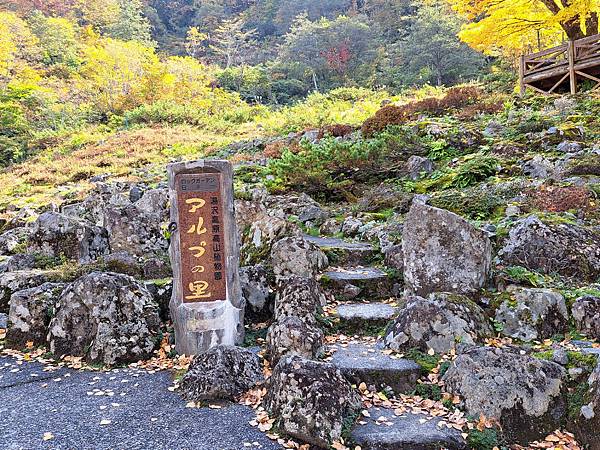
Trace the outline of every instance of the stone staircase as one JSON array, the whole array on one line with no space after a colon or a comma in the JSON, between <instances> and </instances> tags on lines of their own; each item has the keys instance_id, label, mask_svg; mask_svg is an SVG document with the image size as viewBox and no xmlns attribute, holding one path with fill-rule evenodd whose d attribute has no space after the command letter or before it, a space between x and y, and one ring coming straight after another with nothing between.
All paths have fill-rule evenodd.
<instances>
[{"instance_id":1,"label":"stone staircase","mask_svg":"<svg viewBox=\"0 0 600 450\"><path fill-rule=\"evenodd\" d=\"M305 236L307 240L319 247L328 257L331 266L319 276L322 287L336 298L334 304L329 306L329 314L336 319L336 329L352 338L343 338L328 345L326 360L338 368L353 385L372 392L385 392L393 396L413 393L423 372L420 365L411 360L399 357L383 347L381 340L374 337L382 331L396 317L398 310L396 303L402 288L392 275L394 271L387 271L376 263L384 258L371 244L350 242L339 239ZM439 424L441 420L423 411L419 413L409 410L401 414L395 408L372 407L360 418L351 432L351 440L364 450L433 449L467 449L466 442L459 431Z\"/></svg>"},{"instance_id":2,"label":"stone staircase","mask_svg":"<svg viewBox=\"0 0 600 450\"><path fill-rule=\"evenodd\" d=\"M323 288L333 295L339 303L335 309L335 315L339 320L340 327L359 335L372 334L373 330L382 328L395 316L396 308L390 304L390 299L394 297L398 288L397 284L388 272L372 265L379 255L378 251L369 243L362 243L348 242L341 239L306 236L304 238L317 246L328 255L331 265L328 270L321 274L320 281Z\"/></svg>"}]
</instances>

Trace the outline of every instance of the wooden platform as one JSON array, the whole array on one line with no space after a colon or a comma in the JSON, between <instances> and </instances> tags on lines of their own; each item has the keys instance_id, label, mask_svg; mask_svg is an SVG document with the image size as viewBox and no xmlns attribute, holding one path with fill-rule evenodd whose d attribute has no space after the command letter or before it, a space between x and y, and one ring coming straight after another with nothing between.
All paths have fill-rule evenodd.
<instances>
[{"instance_id":1,"label":"wooden platform","mask_svg":"<svg viewBox=\"0 0 600 450\"><path fill-rule=\"evenodd\" d=\"M579 40L571 41L559 46L521 57L520 70L520 85L522 95L529 88L544 94L556 94L568 92L575 94L580 90L582 83L586 80L592 83L592 89L600 89L600 34L587 37Z\"/></svg>"}]
</instances>

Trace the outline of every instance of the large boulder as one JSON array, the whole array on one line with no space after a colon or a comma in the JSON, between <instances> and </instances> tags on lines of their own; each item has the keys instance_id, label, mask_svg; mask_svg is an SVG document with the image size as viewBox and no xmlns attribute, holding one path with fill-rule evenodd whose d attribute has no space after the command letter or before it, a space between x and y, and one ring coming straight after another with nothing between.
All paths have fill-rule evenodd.
<instances>
[{"instance_id":1,"label":"large boulder","mask_svg":"<svg viewBox=\"0 0 600 450\"><path fill-rule=\"evenodd\" d=\"M360 397L336 367L327 363L312 361L295 356L282 359L273 370L264 402L266 410L278 420L278 426L287 434L302 441L327 449L332 443L340 438L345 420L357 413L361 406Z\"/></svg>"},{"instance_id":2,"label":"large boulder","mask_svg":"<svg viewBox=\"0 0 600 450\"><path fill-rule=\"evenodd\" d=\"M586 336L591 339L600 339L600 298L588 295L578 298L573 305L572 310L572 314L578 332Z\"/></svg>"},{"instance_id":3,"label":"large boulder","mask_svg":"<svg viewBox=\"0 0 600 450\"><path fill-rule=\"evenodd\" d=\"M10 255L18 252L20 248L23 244L27 242L30 233L28 229L24 227L19 227L11 229L0 234L0 255Z\"/></svg>"},{"instance_id":4,"label":"large boulder","mask_svg":"<svg viewBox=\"0 0 600 450\"><path fill-rule=\"evenodd\" d=\"M235 205L236 211L236 221L240 237L241 249L240 247L241 259L241 263L247 265L252 265L262 263L264 259L268 258L274 243L281 239L291 236L300 236L302 233L299 227L280 216L274 215L261 203L257 201L236 201Z\"/></svg>"},{"instance_id":5,"label":"large boulder","mask_svg":"<svg viewBox=\"0 0 600 450\"><path fill-rule=\"evenodd\" d=\"M180 389L184 398L192 401L233 400L240 395L265 381L258 356L250 350L233 346L219 345L195 357L187 372L181 380Z\"/></svg>"},{"instance_id":6,"label":"large boulder","mask_svg":"<svg viewBox=\"0 0 600 450\"><path fill-rule=\"evenodd\" d=\"M39 286L49 281L51 277L49 273L38 269L23 270L1 273L0 274L0 312L8 312L10 299L12 295L16 292L26 289Z\"/></svg>"},{"instance_id":7,"label":"large boulder","mask_svg":"<svg viewBox=\"0 0 600 450\"><path fill-rule=\"evenodd\" d=\"M456 214L415 201L412 206L405 222L403 232L404 278L407 293L424 296L433 292L451 292L470 295L476 292L485 285L491 265L491 242L484 232L475 228L468 222Z\"/></svg>"},{"instance_id":8,"label":"large boulder","mask_svg":"<svg viewBox=\"0 0 600 450\"><path fill-rule=\"evenodd\" d=\"M168 242L161 230L161 223L164 219L160 214L146 211L138 208L135 204L122 207L107 208L104 212L104 226L108 232L110 247L113 252L126 252L135 256L141 256L166 254L168 247Z\"/></svg>"},{"instance_id":9,"label":"large boulder","mask_svg":"<svg viewBox=\"0 0 600 450\"><path fill-rule=\"evenodd\" d=\"M304 193L298 195L292 194L281 196L267 196L265 199L265 205L270 210L281 210L285 216L295 216L301 223L310 222L315 222L320 223L329 217L328 211L323 210L320 204Z\"/></svg>"},{"instance_id":10,"label":"large boulder","mask_svg":"<svg viewBox=\"0 0 600 450\"><path fill-rule=\"evenodd\" d=\"M158 307L147 289L130 276L120 274L94 272L80 278L64 290L58 302L56 315L50 323L48 338L50 349L57 356L65 355L84 356L87 361L109 365L133 362L150 356L155 347L156 335L159 330L160 323Z\"/></svg>"},{"instance_id":11,"label":"large boulder","mask_svg":"<svg viewBox=\"0 0 600 450\"><path fill-rule=\"evenodd\" d=\"M254 315L269 314L273 309L273 300L274 296L272 286L272 275L265 265L259 264L260 265L242 267L239 272L240 282L242 291L242 295L246 302L246 312Z\"/></svg>"},{"instance_id":12,"label":"large boulder","mask_svg":"<svg viewBox=\"0 0 600 450\"><path fill-rule=\"evenodd\" d=\"M10 347L19 349L24 348L27 342L32 342L36 346L45 345L48 331L48 326L56 308L56 304L60 295L65 288L66 285L62 283L46 283L38 287L22 290L15 293L11 296L9 313L8 317L9 323L6 338L7 343Z\"/></svg>"},{"instance_id":13,"label":"large boulder","mask_svg":"<svg viewBox=\"0 0 600 450\"><path fill-rule=\"evenodd\" d=\"M556 363L535 358L514 347L497 348L489 347L475 347L466 350L456 358L443 377L446 387L449 392L460 396L467 414L477 417L481 415L499 422L508 441L526 444L540 438L561 427L567 413L566 400L564 393L566 373L564 369Z\"/></svg>"},{"instance_id":14,"label":"large boulder","mask_svg":"<svg viewBox=\"0 0 600 450\"><path fill-rule=\"evenodd\" d=\"M300 237L289 237L280 240L273 245L271 252L271 258L274 272L277 277L299 276L302 277L313 277L319 272L327 267L329 263L326 254L312 243Z\"/></svg>"},{"instance_id":15,"label":"large boulder","mask_svg":"<svg viewBox=\"0 0 600 450\"><path fill-rule=\"evenodd\" d=\"M586 403L580 407L579 411L575 411L575 417L572 418L573 422L569 424L569 428L573 430L578 441L582 444L588 446L589 450L600 450L600 364L598 364L588 379L588 391L583 394L583 399Z\"/></svg>"},{"instance_id":16,"label":"large boulder","mask_svg":"<svg viewBox=\"0 0 600 450\"><path fill-rule=\"evenodd\" d=\"M503 264L511 266L520 266L547 274L557 273L567 277L572 277L582 280L595 281L600 275L600 233L587 228L571 224L549 224L542 222L537 216L530 216L520 220L513 226L503 247L498 254Z\"/></svg>"},{"instance_id":17,"label":"large boulder","mask_svg":"<svg viewBox=\"0 0 600 450\"><path fill-rule=\"evenodd\" d=\"M87 263L95 260L109 252L108 235L106 230L87 221L71 217L54 212L47 212L40 215L32 226L32 233L29 240L30 251L53 257L63 256L69 259L76 260L81 263Z\"/></svg>"},{"instance_id":18,"label":"large boulder","mask_svg":"<svg viewBox=\"0 0 600 450\"><path fill-rule=\"evenodd\" d=\"M156 189L150 189L144 192L141 197L134 203L137 209L147 213L155 215L159 217L163 220L167 219L169 214L168 205L168 189L164 188L158 188ZM131 198L131 191L130 194L130 200L136 200Z\"/></svg>"},{"instance_id":19,"label":"large boulder","mask_svg":"<svg viewBox=\"0 0 600 450\"><path fill-rule=\"evenodd\" d=\"M568 329L569 317L564 297L557 291L546 289L513 288L508 290L512 293L511 299L503 302L496 311L495 321L502 326L502 334L524 341L528 341L549 338L557 334L565 333Z\"/></svg>"},{"instance_id":20,"label":"large boulder","mask_svg":"<svg viewBox=\"0 0 600 450\"><path fill-rule=\"evenodd\" d=\"M315 317L325 304L327 300L324 292L316 280L311 278L293 277L280 281L280 286L276 298L274 316L276 320L286 317L293 316L301 318L304 322L315 323Z\"/></svg>"},{"instance_id":21,"label":"large boulder","mask_svg":"<svg viewBox=\"0 0 600 450\"><path fill-rule=\"evenodd\" d=\"M444 353L456 347L458 343L473 344L493 334L482 308L466 297L458 294L442 293L432 293L426 298L415 296L409 297L405 307L399 311L397 319L388 327L384 340L386 347L400 351L415 348L425 351L432 349L437 353Z\"/></svg>"},{"instance_id":22,"label":"large boulder","mask_svg":"<svg viewBox=\"0 0 600 450\"><path fill-rule=\"evenodd\" d=\"M269 327L266 340L267 348L267 354L273 366L283 357L293 355L298 355L308 359L314 359L320 356L323 352L323 347L324 335L320 328L313 324L296 316L288 316L276 321Z\"/></svg>"}]
</instances>

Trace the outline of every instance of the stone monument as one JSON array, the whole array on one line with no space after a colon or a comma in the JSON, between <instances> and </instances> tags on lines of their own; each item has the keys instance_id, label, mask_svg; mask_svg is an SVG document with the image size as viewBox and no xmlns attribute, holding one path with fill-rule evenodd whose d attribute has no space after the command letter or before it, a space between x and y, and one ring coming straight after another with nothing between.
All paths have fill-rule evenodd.
<instances>
[{"instance_id":1,"label":"stone monument","mask_svg":"<svg viewBox=\"0 0 600 450\"><path fill-rule=\"evenodd\" d=\"M170 255L173 268L173 292L170 304L171 315L174 323L176 348L179 354L195 355L219 344L234 345L242 342L244 334L243 318L244 308L239 278L239 246L234 213L233 178L232 166L228 161L216 160L201 160L194 162L173 163L168 166L171 216L171 236Z\"/></svg>"}]
</instances>

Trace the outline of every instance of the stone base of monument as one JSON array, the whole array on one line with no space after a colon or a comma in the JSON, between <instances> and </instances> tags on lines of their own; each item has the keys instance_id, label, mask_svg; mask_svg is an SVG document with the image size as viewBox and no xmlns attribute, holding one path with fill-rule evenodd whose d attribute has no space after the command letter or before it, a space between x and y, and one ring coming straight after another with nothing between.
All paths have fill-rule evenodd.
<instances>
[{"instance_id":1,"label":"stone base of monument","mask_svg":"<svg viewBox=\"0 0 600 450\"><path fill-rule=\"evenodd\" d=\"M173 269L173 292L170 304L171 316L174 324L176 349L180 354L195 355L218 345L234 345L242 342L244 335L244 307L239 278L239 246L234 214L233 173L231 164L227 161L202 160L194 162L175 163L168 166L171 213L171 234L170 252Z\"/></svg>"}]
</instances>

